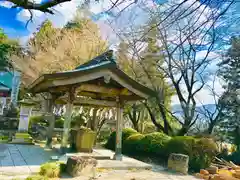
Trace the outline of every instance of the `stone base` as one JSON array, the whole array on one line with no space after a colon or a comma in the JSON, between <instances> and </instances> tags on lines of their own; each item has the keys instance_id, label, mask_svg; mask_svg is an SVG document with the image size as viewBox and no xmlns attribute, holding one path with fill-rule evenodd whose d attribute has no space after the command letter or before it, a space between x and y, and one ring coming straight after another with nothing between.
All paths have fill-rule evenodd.
<instances>
[{"instance_id":1,"label":"stone base","mask_svg":"<svg viewBox=\"0 0 240 180\"><path fill-rule=\"evenodd\" d=\"M189 156L181 154L177 154L174 153L170 154L168 161L168 169L171 170L185 174L189 173L188 172L188 168Z\"/></svg>"},{"instance_id":2,"label":"stone base","mask_svg":"<svg viewBox=\"0 0 240 180\"><path fill-rule=\"evenodd\" d=\"M61 154L65 154L69 152L70 151L68 147L65 147L61 146L59 150L60 155Z\"/></svg>"},{"instance_id":3,"label":"stone base","mask_svg":"<svg viewBox=\"0 0 240 180\"><path fill-rule=\"evenodd\" d=\"M71 176L75 177L83 175L91 176L91 177L95 178L96 170L97 160L92 158L75 157L73 156L74 157L69 157L67 161L66 170Z\"/></svg>"},{"instance_id":4,"label":"stone base","mask_svg":"<svg viewBox=\"0 0 240 180\"><path fill-rule=\"evenodd\" d=\"M16 144L33 144L31 136L27 133L22 133L18 132L14 135L16 136L12 139L11 143Z\"/></svg>"},{"instance_id":5,"label":"stone base","mask_svg":"<svg viewBox=\"0 0 240 180\"><path fill-rule=\"evenodd\" d=\"M114 154L113 159L116 160L122 161L123 156L121 155L123 154Z\"/></svg>"}]
</instances>

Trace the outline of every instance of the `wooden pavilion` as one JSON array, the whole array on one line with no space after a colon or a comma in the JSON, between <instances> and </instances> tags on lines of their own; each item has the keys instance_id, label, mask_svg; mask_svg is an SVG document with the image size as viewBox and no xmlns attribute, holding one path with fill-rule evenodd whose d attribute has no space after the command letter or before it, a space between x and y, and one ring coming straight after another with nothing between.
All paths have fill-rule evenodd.
<instances>
[{"instance_id":1,"label":"wooden pavilion","mask_svg":"<svg viewBox=\"0 0 240 180\"><path fill-rule=\"evenodd\" d=\"M49 101L50 107L48 112L54 117L51 109L54 103L60 100L66 104L66 116L64 124L64 131L61 145L63 149L67 147L67 143L69 132L73 105L87 105L111 107L117 107L116 144L115 159L120 160L122 159L121 150L122 146L121 142L122 134L122 129L123 107L125 102L147 99L151 96L154 96L154 91L140 84L132 79L119 69L113 56L113 51L110 50L96 57L88 62L77 67L75 70L50 74L44 74L34 81L30 86L30 91L35 94L40 93L47 93L51 95ZM54 119L52 119L53 123L50 123L49 128L49 143L51 143L51 130L54 128Z\"/></svg>"}]
</instances>

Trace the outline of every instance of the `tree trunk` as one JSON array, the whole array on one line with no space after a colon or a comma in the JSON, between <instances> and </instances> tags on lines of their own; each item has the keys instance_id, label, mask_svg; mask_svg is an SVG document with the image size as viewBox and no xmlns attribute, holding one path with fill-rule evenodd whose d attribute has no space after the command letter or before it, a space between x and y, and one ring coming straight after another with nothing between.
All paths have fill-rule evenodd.
<instances>
[{"instance_id":1,"label":"tree trunk","mask_svg":"<svg viewBox=\"0 0 240 180\"><path fill-rule=\"evenodd\" d=\"M131 113L132 112L128 112L127 114L129 119L130 119L133 125L133 128L137 131L139 132L139 129L137 120L136 119L135 120L136 116L132 116Z\"/></svg>"},{"instance_id":2,"label":"tree trunk","mask_svg":"<svg viewBox=\"0 0 240 180\"><path fill-rule=\"evenodd\" d=\"M164 129L161 124L157 123L157 121L149 106L145 103L146 104L144 104L148 111L150 116L151 120L156 127L158 132L161 131L165 132L164 131Z\"/></svg>"},{"instance_id":3,"label":"tree trunk","mask_svg":"<svg viewBox=\"0 0 240 180\"><path fill-rule=\"evenodd\" d=\"M133 125L133 128L137 131L139 132L138 122L137 109L136 104L133 104L131 109L133 110L129 112L127 112L128 117L131 121Z\"/></svg>"},{"instance_id":4,"label":"tree trunk","mask_svg":"<svg viewBox=\"0 0 240 180\"><path fill-rule=\"evenodd\" d=\"M172 130L170 125L167 119L166 112L162 106L162 105L158 103L158 106L162 117L164 122L164 133L166 134L170 134L170 133Z\"/></svg>"},{"instance_id":5,"label":"tree trunk","mask_svg":"<svg viewBox=\"0 0 240 180\"><path fill-rule=\"evenodd\" d=\"M178 131L178 136L183 136L188 132L189 128L189 127L183 125L179 132Z\"/></svg>"},{"instance_id":6,"label":"tree trunk","mask_svg":"<svg viewBox=\"0 0 240 180\"><path fill-rule=\"evenodd\" d=\"M208 134L212 134L215 123L214 122L210 122L209 125L208 130Z\"/></svg>"},{"instance_id":7,"label":"tree trunk","mask_svg":"<svg viewBox=\"0 0 240 180\"><path fill-rule=\"evenodd\" d=\"M46 108L45 106L46 110L47 116L44 117L47 119L47 120L49 124L47 131L47 136L46 147L47 147L51 148L52 146L52 139L54 131L55 123L55 117L53 111L53 99L48 98L50 99L44 101L47 101L45 102Z\"/></svg>"},{"instance_id":8,"label":"tree trunk","mask_svg":"<svg viewBox=\"0 0 240 180\"><path fill-rule=\"evenodd\" d=\"M133 123L133 126L136 131L139 132L139 130L138 123Z\"/></svg>"}]
</instances>

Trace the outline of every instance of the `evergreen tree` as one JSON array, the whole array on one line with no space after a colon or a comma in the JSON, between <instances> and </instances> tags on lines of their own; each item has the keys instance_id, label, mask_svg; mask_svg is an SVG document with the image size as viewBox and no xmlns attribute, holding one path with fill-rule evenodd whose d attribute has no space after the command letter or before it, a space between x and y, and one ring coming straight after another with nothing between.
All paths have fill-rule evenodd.
<instances>
[{"instance_id":1,"label":"evergreen tree","mask_svg":"<svg viewBox=\"0 0 240 180\"><path fill-rule=\"evenodd\" d=\"M225 132L228 138L229 139L238 146L238 149L240 149L240 142L238 138L240 137L240 82L240 37L234 37L231 41L231 46L228 51L226 57L222 62L220 65L220 76L225 80L226 84L225 91L221 98L221 103L224 108L221 114L222 121L221 125L221 129Z\"/></svg>"},{"instance_id":2,"label":"evergreen tree","mask_svg":"<svg viewBox=\"0 0 240 180\"><path fill-rule=\"evenodd\" d=\"M15 52L18 52L20 49L20 47L17 41L12 40L8 38L6 34L4 33L3 29L0 28L0 69L2 70L6 70L8 68L12 68L12 64L10 60L10 55Z\"/></svg>"}]
</instances>

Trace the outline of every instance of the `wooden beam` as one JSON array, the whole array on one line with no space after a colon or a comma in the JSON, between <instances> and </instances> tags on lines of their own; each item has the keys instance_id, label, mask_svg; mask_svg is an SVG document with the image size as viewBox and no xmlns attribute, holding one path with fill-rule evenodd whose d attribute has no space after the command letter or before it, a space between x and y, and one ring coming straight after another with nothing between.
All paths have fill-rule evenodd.
<instances>
[{"instance_id":1,"label":"wooden beam","mask_svg":"<svg viewBox=\"0 0 240 180\"><path fill-rule=\"evenodd\" d=\"M103 77L107 75L107 71L98 71L100 72L90 73L92 74L87 74L82 76L74 77L69 77L65 79L54 80L53 83L54 86L68 85L72 84L76 84L89 81L99 78Z\"/></svg>"},{"instance_id":2,"label":"wooden beam","mask_svg":"<svg viewBox=\"0 0 240 180\"><path fill-rule=\"evenodd\" d=\"M81 105L85 105L83 104L88 105L102 106L105 107L116 107L117 105L118 104L114 101L100 100L91 99L79 98L75 98L77 99L73 102L76 103L80 103Z\"/></svg>"},{"instance_id":3,"label":"wooden beam","mask_svg":"<svg viewBox=\"0 0 240 180\"><path fill-rule=\"evenodd\" d=\"M33 89L33 88L44 80L44 76L43 75L41 76L32 83L29 87L29 89Z\"/></svg>"},{"instance_id":4,"label":"wooden beam","mask_svg":"<svg viewBox=\"0 0 240 180\"><path fill-rule=\"evenodd\" d=\"M75 105L83 105L81 106L88 105L96 106L105 107L116 107L117 105L118 104L114 101L101 100L89 99L78 97L73 101L74 106ZM65 102L66 104L67 100L67 99L63 97L58 100L60 100Z\"/></svg>"},{"instance_id":5,"label":"wooden beam","mask_svg":"<svg viewBox=\"0 0 240 180\"><path fill-rule=\"evenodd\" d=\"M100 86L92 84L82 84L78 89L77 87L77 91L85 91L97 93L103 94L116 95L114 96L125 95L132 95L132 93L127 90L129 89L123 88L125 89L110 88L102 86Z\"/></svg>"},{"instance_id":6,"label":"wooden beam","mask_svg":"<svg viewBox=\"0 0 240 180\"><path fill-rule=\"evenodd\" d=\"M77 95L82 96L90 97L93 98L97 98L97 97L96 93L87 92L81 91L77 93Z\"/></svg>"},{"instance_id":7,"label":"wooden beam","mask_svg":"<svg viewBox=\"0 0 240 180\"><path fill-rule=\"evenodd\" d=\"M61 86L57 87L53 87L48 90L53 93L58 92L64 92L69 91L70 88L66 86Z\"/></svg>"},{"instance_id":8,"label":"wooden beam","mask_svg":"<svg viewBox=\"0 0 240 180\"><path fill-rule=\"evenodd\" d=\"M110 70L106 69L96 72L88 73L81 76L64 78L65 79L58 79L46 81L46 82L40 78L39 82L43 81L39 85L39 86L33 88L33 91L37 93L37 92L44 91L48 90L49 88L53 88L58 86L75 85L83 83L103 77L107 80L109 78L117 82L126 89L119 90L118 88L108 88L103 86L99 86L95 85L95 86L91 85L91 87L84 85L85 86L80 87L80 91L82 89L87 91L88 90L93 93L108 94L111 96L118 96L125 95L130 96L134 94L146 100L149 96L149 94L146 94L137 89L113 72Z\"/></svg>"},{"instance_id":9,"label":"wooden beam","mask_svg":"<svg viewBox=\"0 0 240 180\"><path fill-rule=\"evenodd\" d=\"M113 80L114 80L130 91L139 96L145 99L146 99L150 96L149 95L141 92L135 88L130 84L127 83L122 79L112 72L109 72L110 75Z\"/></svg>"},{"instance_id":10,"label":"wooden beam","mask_svg":"<svg viewBox=\"0 0 240 180\"><path fill-rule=\"evenodd\" d=\"M43 82L38 85L32 89L32 92L35 93L43 92L47 92L47 91L49 87L53 87L54 86L52 82L53 81L46 81L48 82Z\"/></svg>"}]
</instances>

